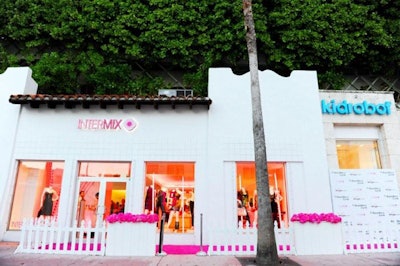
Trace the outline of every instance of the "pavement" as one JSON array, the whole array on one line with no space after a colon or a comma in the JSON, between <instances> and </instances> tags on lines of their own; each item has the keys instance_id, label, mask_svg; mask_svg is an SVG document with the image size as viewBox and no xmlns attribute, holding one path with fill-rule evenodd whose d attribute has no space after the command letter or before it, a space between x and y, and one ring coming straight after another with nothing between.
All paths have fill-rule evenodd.
<instances>
[{"instance_id":1,"label":"pavement","mask_svg":"<svg viewBox=\"0 0 400 266\"><path fill-rule=\"evenodd\" d=\"M224 266L252 266L257 265L255 262L255 257L248 256L244 257L228 256L215 256L183 255L171 255L147 257L108 257L104 256L72 255L38 254L14 253L18 245L18 242L0 242L0 266L17 266L21 265L26 266L59 266L75 265L84 266L88 265L121 266L156 266L175 266L179 265L196 266L209 266L213 265ZM280 256L280 265L291 266L296 266L300 265L309 266L338 266L376 266L381 265L400 266L400 252L386 253L371 253L339 255L297 256L293 255L287 256Z\"/></svg>"}]
</instances>

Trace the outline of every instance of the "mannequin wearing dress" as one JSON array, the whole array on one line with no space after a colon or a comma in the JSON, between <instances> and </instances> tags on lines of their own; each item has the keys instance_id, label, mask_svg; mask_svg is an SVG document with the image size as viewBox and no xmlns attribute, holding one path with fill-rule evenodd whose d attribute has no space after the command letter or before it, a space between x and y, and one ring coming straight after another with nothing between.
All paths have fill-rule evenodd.
<instances>
[{"instance_id":1,"label":"mannequin wearing dress","mask_svg":"<svg viewBox=\"0 0 400 266\"><path fill-rule=\"evenodd\" d=\"M77 223L79 227L81 225L81 221L85 219L86 202L85 197L85 193L84 191L80 191L79 197L78 199L77 216Z\"/></svg>"},{"instance_id":2,"label":"mannequin wearing dress","mask_svg":"<svg viewBox=\"0 0 400 266\"><path fill-rule=\"evenodd\" d=\"M45 217L47 217L52 216L53 206L53 202L58 200L59 197L56 191L50 186L44 188L42 195L41 214Z\"/></svg>"},{"instance_id":3,"label":"mannequin wearing dress","mask_svg":"<svg viewBox=\"0 0 400 266\"><path fill-rule=\"evenodd\" d=\"M168 198L169 198L170 211L169 220L168 218L167 228L169 228L172 221L173 217L175 217L175 230L178 230L179 228L179 220L180 202L180 198L182 194L182 191L176 189L172 189L169 194Z\"/></svg>"},{"instance_id":4,"label":"mannequin wearing dress","mask_svg":"<svg viewBox=\"0 0 400 266\"><path fill-rule=\"evenodd\" d=\"M159 217L159 220L157 226L157 228L160 228L162 219L166 216L166 209L165 207L167 198L166 197L166 189L167 188L163 187L161 189L157 191L156 196L156 200L155 215L156 213Z\"/></svg>"},{"instance_id":5,"label":"mannequin wearing dress","mask_svg":"<svg viewBox=\"0 0 400 266\"><path fill-rule=\"evenodd\" d=\"M189 207L191 215L191 229L195 228L194 227L194 199L195 197L193 189L191 192L190 190L190 197L188 203L189 201Z\"/></svg>"},{"instance_id":6,"label":"mannequin wearing dress","mask_svg":"<svg viewBox=\"0 0 400 266\"><path fill-rule=\"evenodd\" d=\"M145 199L145 209L144 213L147 214L153 213L154 203L153 204L154 199L153 192L153 188L152 186L148 186L146 190Z\"/></svg>"}]
</instances>

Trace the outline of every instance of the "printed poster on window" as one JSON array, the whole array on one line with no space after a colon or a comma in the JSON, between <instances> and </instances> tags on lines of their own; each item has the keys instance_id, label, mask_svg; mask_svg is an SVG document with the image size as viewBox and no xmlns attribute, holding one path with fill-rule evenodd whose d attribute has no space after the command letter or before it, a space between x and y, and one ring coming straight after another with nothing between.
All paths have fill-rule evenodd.
<instances>
[{"instance_id":1,"label":"printed poster on window","mask_svg":"<svg viewBox=\"0 0 400 266\"><path fill-rule=\"evenodd\" d=\"M332 170L330 173L332 197L334 212L343 218L343 222L355 225L376 225L381 224L387 226L400 226L400 196L395 171L390 169L372 169L370 170Z\"/></svg>"}]
</instances>

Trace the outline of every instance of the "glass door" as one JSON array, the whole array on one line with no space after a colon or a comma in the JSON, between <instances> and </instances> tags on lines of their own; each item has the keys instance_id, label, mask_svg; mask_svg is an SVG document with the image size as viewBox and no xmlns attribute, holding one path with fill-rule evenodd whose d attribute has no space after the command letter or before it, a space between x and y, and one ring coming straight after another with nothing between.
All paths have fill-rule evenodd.
<instances>
[{"instance_id":1,"label":"glass door","mask_svg":"<svg viewBox=\"0 0 400 266\"><path fill-rule=\"evenodd\" d=\"M125 211L126 187L126 180L116 180L116 178L83 177L79 179L79 186L77 198L76 219L80 226L84 220L86 226L88 222L93 227L100 227L105 219L110 215L116 213L120 213Z\"/></svg>"},{"instance_id":2,"label":"glass door","mask_svg":"<svg viewBox=\"0 0 400 266\"><path fill-rule=\"evenodd\" d=\"M130 180L131 162L104 162L84 161L79 162L78 177L78 186L76 198L76 218L79 226L84 221L91 224L92 227L99 227L108 216L115 213L125 212L126 184Z\"/></svg>"},{"instance_id":3,"label":"glass door","mask_svg":"<svg viewBox=\"0 0 400 266\"><path fill-rule=\"evenodd\" d=\"M78 205L77 203L76 219L79 227L83 222L86 227L89 222L93 228L95 227L97 220L97 215L99 212L99 204L98 200L100 187L100 180L95 180L91 181L79 181Z\"/></svg>"}]
</instances>

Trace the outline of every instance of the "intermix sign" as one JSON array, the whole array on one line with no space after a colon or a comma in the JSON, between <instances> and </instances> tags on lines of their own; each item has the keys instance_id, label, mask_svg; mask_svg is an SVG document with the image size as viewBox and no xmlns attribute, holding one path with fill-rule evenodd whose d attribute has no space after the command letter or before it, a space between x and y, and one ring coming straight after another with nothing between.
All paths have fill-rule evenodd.
<instances>
[{"instance_id":1,"label":"intermix sign","mask_svg":"<svg viewBox=\"0 0 400 266\"><path fill-rule=\"evenodd\" d=\"M322 114L337 114L344 115L353 113L357 115L363 115L361 114L370 115L375 115L373 114L382 115L390 115L391 111L391 102L387 101L383 103L377 104L370 103L365 101L358 103L350 103L345 100L337 103L334 99L329 102L324 101L326 100L322 100L321 103Z\"/></svg>"},{"instance_id":2,"label":"intermix sign","mask_svg":"<svg viewBox=\"0 0 400 266\"><path fill-rule=\"evenodd\" d=\"M136 128L138 124L134 119L129 118L127 119L79 119L78 122L78 129L83 130L107 130L112 131L125 130L129 132L131 132Z\"/></svg>"}]
</instances>

